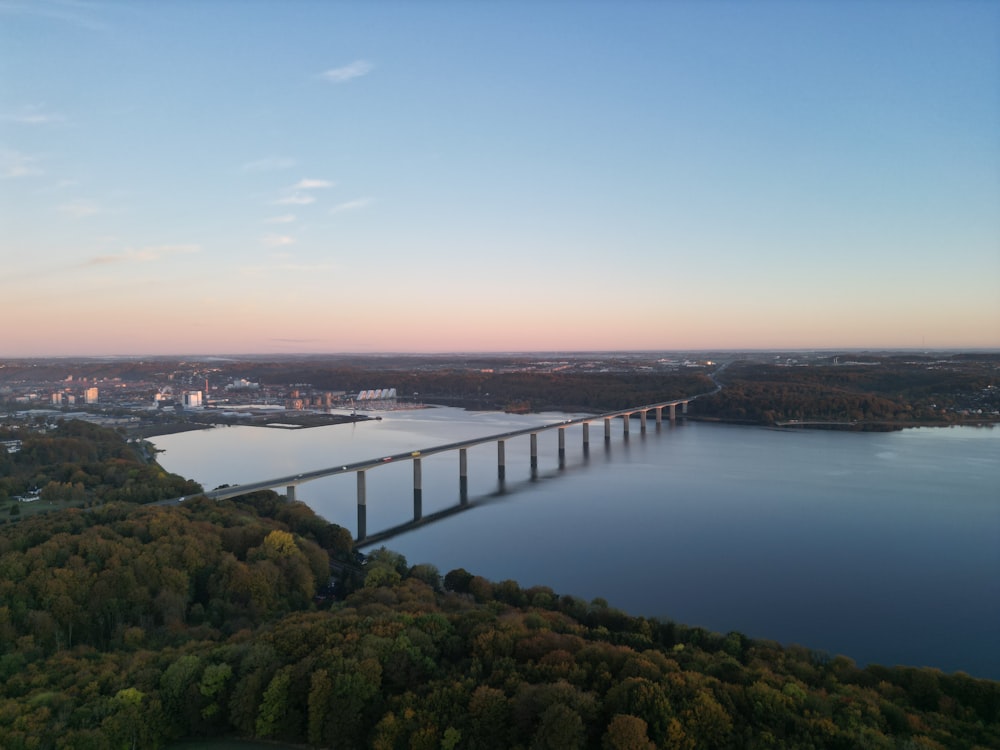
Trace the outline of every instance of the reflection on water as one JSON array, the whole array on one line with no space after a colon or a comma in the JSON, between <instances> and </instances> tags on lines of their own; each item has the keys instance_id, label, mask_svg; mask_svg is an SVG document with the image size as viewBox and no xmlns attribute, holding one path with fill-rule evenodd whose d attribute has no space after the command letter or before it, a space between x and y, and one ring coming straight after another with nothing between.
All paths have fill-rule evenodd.
<instances>
[{"instance_id":1,"label":"reflection on water","mask_svg":"<svg viewBox=\"0 0 1000 750\"><path fill-rule=\"evenodd\" d=\"M895 433L853 433L771 430L693 423L640 433L634 424L626 441L616 420L613 440L605 445L602 429L591 429L589 456L583 453L581 427L567 429L565 467L560 469L555 430L538 434L538 470L532 477L528 436L506 441L506 482L498 483L496 444L490 443L468 450L468 512L448 511L462 502L457 452L422 459L421 514L425 522L386 543L413 563L432 562L443 572L460 566L493 580L512 579L589 599L599 596L630 613L664 617L722 632L731 630L851 656L859 661L932 666L1000 679L1000 654L994 633L1000 614L1000 431L974 428L921 429ZM230 428L156 438L164 467L212 486L277 476L565 419L565 415L521 416L435 409L391 416L377 422L294 431ZM373 532L413 520L412 463L402 462L367 472L367 529ZM300 486L296 495L326 518L356 530L355 478L341 475Z\"/></svg>"}]
</instances>

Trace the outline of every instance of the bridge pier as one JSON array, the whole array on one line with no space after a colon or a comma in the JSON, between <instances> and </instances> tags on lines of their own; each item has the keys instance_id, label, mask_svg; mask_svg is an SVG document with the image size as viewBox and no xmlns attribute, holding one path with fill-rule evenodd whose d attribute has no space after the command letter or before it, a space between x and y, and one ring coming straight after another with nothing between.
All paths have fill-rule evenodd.
<instances>
[{"instance_id":1,"label":"bridge pier","mask_svg":"<svg viewBox=\"0 0 1000 750\"><path fill-rule=\"evenodd\" d=\"M676 404L669 404L669 421L672 423L676 421Z\"/></svg>"},{"instance_id":2,"label":"bridge pier","mask_svg":"<svg viewBox=\"0 0 1000 750\"><path fill-rule=\"evenodd\" d=\"M297 487L294 485L289 485L286 489L286 500L289 502L294 502L296 499L295 491Z\"/></svg>"},{"instance_id":3,"label":"bridge pier","mask_svg":"<svg viewBox=\"0 0 1000 750\"><path fill-rule=\"evenodd\" d=\"M498 477L501 481L505 479L505 440L498 440Z\"/></svg>"},{"instance_id":4,"label":"bridge pier","mask_svg":"<svg viewBox=\"0 0 1000 750\"><path fill-rule=\"evenodd\" d=\"M414 521L420 520L422 516L422 467L420 458L413 458L413 517Z\"/></svg>"},{"instance_id":5,"label":"bridge pier","mask_svg":"<svg viewBox=\"0 0 1000 750\"><path fill-rule=\"evenodd\" d=\"M630 414L627 413L623 415L623 433L625 437L628 437L629 433L630 418Z\"/></svg>"},{"instance_id":6,"label":"bridge pier","mask_svg":"<svg viewBox=\"0 0 1000 750\"><path fill-rule=\"evenodd\" d=\"M688 401L684 401L683 403L682 401L682 414L685 415L688 413L688 406L689 402Z\"/></svg>"},{"instance_id":7,"label":"bridge pier","mask_svg":"<svg viewBox=\"0 0 1000 750\"><path fill-rule=\"evenodd\" d=\"M662 426L662 415L663 407L657 407L655 411L655 420L657 427Z\"/></svg>"},{"instance_id":8,"label":"bridge pier","mask_svg":"<svg viewBox=\"0 0 1000 750\"><path fill-rule=\"evenodd\" d=\"M642 410L640 413L640 429L641 433L645 433L647 429L647 414L648 410Z\"/></svg>"},{"instance_id":9,"label":"bridge pier","mask_svg":"<svg viewBox=\"0 0 1000 750\"><path fill-rule=\"evenodd\" d=\"M590 437L589 433L590 423L585 421L582 425L582 438L583 450L585 454L589 452Z\"/></svg>"},{"instance_id":10,"label":"bridge pier","mask_svg":"<svg viewBox=\"0 0 1000 750\"><path fill-rule=\"evenodd\" d=\"M468 479L467 452L467 448L459 448L459 479L460 501L463 505L468 501Z\"/></svg>"},{"instance_id":11,"label":"bridge pier","mask_svg":"<svg viewBox=\"0 0 1000 750\"><path fill-rule=\"evenodd\" d=\"M611 439L611 418L604 418L604 437L605 443L609 443Z\"/></svg>"},{"instance_id":12,"label":"bridge pier","mask_svg":"<svg viewBox=\"0 0 1000 750\"><path fill-rule=\"evenodd\" d=\"M565 456L566 452L565 445L565 428L561 426L558 430L558 459L559 467L562 468L565 466Z\"/></svg>"},{"instance_id":13,"label":"bridge pier","mask_svg":"<svg viewBox=\"0 0 1000 750\"><path fill-rule=\"evenodd\" d=\"M537 433L530 433L530 465L532 477L533 478L537 477L538 460L538 456Z\"/></svg>"},{"instance_id":14,"label":"bridge pier","mask_svg":"<svg viewBox=\"0 0 1000 750\"><path fill-rule=\"evenodd\" d=\"M366 536L366 480L365 471L361 470L357 472L357 497L358 539L363 540Z\"/></svg>"}]
</instances>

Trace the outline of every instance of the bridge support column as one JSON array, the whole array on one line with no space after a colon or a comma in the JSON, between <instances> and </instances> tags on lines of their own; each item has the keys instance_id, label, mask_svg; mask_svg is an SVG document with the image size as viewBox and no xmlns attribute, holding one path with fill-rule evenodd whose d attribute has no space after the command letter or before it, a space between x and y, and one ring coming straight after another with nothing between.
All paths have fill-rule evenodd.
<instances>
[{"instance_id":1,"label":"bridge support column","mask_svg":"<svg viewBox=\"0 0 1000 750\"><path fill-rule=\"evenodd\" d=\"M422 469L420 457L413 459L413 517L414 521L420 520L422 516Z\"/></svg>"},{"instance_id":2,"label":"bridge support column","mask_svg":"<svg viewBox=\"0 0 1000 750\"><path fill-rule=\"evenodd\" d=\"M669 404L669 419L671 423L676 422L676 404Z\"/></svg>"},{"instance_id":3,"label":"bridge support column","mask_svg":"<svg viewBox=\"0 0 1000 750\"><path fill-rule=\"evenodd\" d=\"M558 459L559 467L562 468L565 466L565 457L566 453L565 444L565 427L561 427L557 429L558 435Z\"/></svg>"},{"instance_id":4,"label":"bridge support column","mask_svg":"<svg viewBox=\"0 0 1000 750\"><path fill-rule=\"evenodd\" d=\"M504 440L499 440L497 444L498 446L498 477L501 481L505 479L505 444Z\"/></svg>"},{"instance_id":5,"label":"bridge support column","mask_svg":"<svg viewBox=\"0 0 1000 750\"><path fill-rule=\"evenodd\" d=\"M645 433L647 428L647 410L640 411L640 429L641 433Z\"/></svg>"},{"instance_id":6,"label":"bridge support column","mask_svg":"<svg viewBox=\"0 0 1000 750\"><path fill-rule=\"evenodd\" d=\"M462 504L466 503L468 498L468 479L467 452L467 448L459 448L459 478L460 500Z\"/></svg>"},{"instance_id":7,"label":"bridge support column","mask_svg":"<svg viewBox=\"0 0 1000 750\"><path fill-rule=\"evenodd\" d=\"M357 537L360 541L366 538L366 482L365 471L357 471L357 501L358 533Z\"/></svg>"},{"instance_id":8,"label":"bridge support column","mask_svg":"<svg viewBox=\"0 0 1000 750\"><path fill-rule=\"evenodd\" d=\"M286 500L289 502L294 502L296 499L295 491L296 489L295 485L289 485L286 489Z\"/></svg>"},{"instance_id":9,"label":"bridge support column","mask_svg":"<svg viewBox=\"0 0 1000 750\"><path fill-rule=\"evenodd\" d=\"M585 421L582 425L582 438L583 450L585 454L589 452L590 437L589 432L590 423Z\"/></svg>"},{"instance_id":10,"label":"bridge support column","mask_svg":"<svg viewBox=\"0 0 1000 750\"><path fill-rule=\"evenodd\" d=\"M623 414L623 433L626 438L629 434L630 418L630 414Z\"/></svg>"},{"instance_id":11,"label":"bridge support column","mask_svg":"<svg viewBox=\"0 0 1000 750\"><path fill-rule=\"evenodd\" d=\"M688 413L688 406L689 402L686 401L682 403L682 414L685 415Z\"/></svg>"},{"instance_id":12,"label":"bridge support column","mask_svg":"<svg viewBox=\"0 0 1000 750\"><path fill-rule=\"evenodd\" d=\"M604 418L604 438L606 443L610 442L611 438L611 418Z\"/></svg>"},{"instance_id":13,"label":"bridge support column","mask_svg":"<svg viewBox=\"0 0 1000 750\"><path fill-rule=\"evenodd\" d=\"M533 477L537 475L538 461L538 456L537 433L530 433L530 466Z\"/></svg>"},{"instance_id":14,"label":"bridge support column","mask_svg":"<svg viewBox=\"0 0 1000 750\"><path fill-rule=\"evenodd\" d=\"M655 411L655 420L658 427L662 424L662 417L663 407L657 407Z\"/></svg>"}]
</instances>

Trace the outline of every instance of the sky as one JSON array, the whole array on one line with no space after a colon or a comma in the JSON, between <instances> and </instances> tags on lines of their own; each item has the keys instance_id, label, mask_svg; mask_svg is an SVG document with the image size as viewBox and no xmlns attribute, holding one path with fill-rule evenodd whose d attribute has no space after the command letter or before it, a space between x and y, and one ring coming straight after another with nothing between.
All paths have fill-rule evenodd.
<instances>
[{"instance_id":1,"label":"sky","mask_svg":"<svg viewBox=\"0 0 1000 750\"><path fill-rule=\"evenodd\" d=\"M0 356L507 351L1000 347L1000 3L985 1L518 1L424 2L0 0Z\"/></svg>"}]
</instances>

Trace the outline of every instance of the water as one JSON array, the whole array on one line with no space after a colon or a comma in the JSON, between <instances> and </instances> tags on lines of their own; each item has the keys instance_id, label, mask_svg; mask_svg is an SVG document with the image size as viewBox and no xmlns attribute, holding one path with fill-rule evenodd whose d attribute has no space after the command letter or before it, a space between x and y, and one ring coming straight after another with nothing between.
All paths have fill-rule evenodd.
<instances>
[{"instance_id":1,"label":"water","mask_svg":"<svg viewBox=\"0 0 1000 750\"><path fill-rule=\"evenodd\" d=\"M650 425L644 436L633 418L629 439L623 439L621 420L615 420L611 444L604 445L602 422L591 424L589 453L583 453L581 426L567 429L565 468L558 467L556 431L539 433L539 471L532 480L527 436L506 442L506 482L498 483L495 443L469 449L469 510L398 536L385 543L413 563L430 562L443 572L460 567L495 581L515 579L523 586L542 585L589 600L599 596L629 613L663 617L720 632L732 631L849 656L861 663L905 664L1000 678L1000 430L983 428L922 428L893 433L787 431L697 423ZM518 416L441 408L388 414L381 421L292 431L246 427L222 428L155 438L163 467L201 482L205 487L254 481L566 419L564 414ZM367 472L367 527L369 534L412 519L412 464L407 460ZM347 474L301 485L296 495L323 516L356 531L355 477ZM458 452L423 458L423 515L458 503Z\"/></svg>"}]
</instances>

